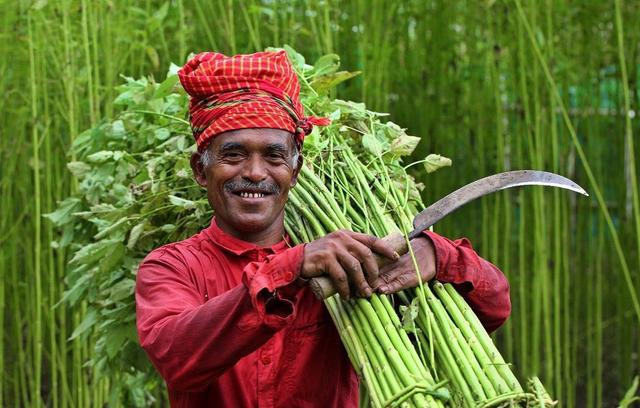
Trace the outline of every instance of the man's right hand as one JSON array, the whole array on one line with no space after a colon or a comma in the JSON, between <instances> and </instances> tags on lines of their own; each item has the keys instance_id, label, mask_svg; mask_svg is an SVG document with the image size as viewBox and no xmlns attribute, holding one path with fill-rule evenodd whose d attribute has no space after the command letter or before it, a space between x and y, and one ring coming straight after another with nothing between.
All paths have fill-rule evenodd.
<instances>
[{"instance_id":1,"label":"man's right hand","mask_svg":"<svg viewBox=\"0 0 640 408\"><path fill-rule=\"evenodd\" d=\"M374 253L395 261L400 257L389 244L383 240L373 236L346 230L338 230L305 245L303 262L300 277L304 279L325 275L331 279L341 297L348 299L353 294L362 297L369 297L378 286L378 279L379 269Z\"/></svg>"}]
</instances>

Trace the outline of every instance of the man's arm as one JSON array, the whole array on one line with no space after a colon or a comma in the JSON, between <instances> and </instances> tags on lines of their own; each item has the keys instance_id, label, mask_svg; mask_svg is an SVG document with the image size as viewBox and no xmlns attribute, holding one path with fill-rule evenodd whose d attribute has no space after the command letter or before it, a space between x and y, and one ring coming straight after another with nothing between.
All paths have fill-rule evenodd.
<instances>
[{"instance_id":1,"label":"man's arm","mask_svg":"<svg viewBox=\"0 0 640 408\"><path fill-rule=\"evenodd\" d=\"M257 349L295 317L296 312L292 299L299 286L295 282L302 262L303 246L298 246L267 258L264 262L248 264L243 273L243 283L226 292L205 301L192 282L187 265L169 250L162 249L149 255L139 267L136 285L137 328L141 344L170 388L182 391L200 391L213 380L235 364L238 360Z\"/></svg>"},{"instance_id":2,"label":"man's arm","mask_svg":"<svg viewBox=\"0 0 640 408\"><path fill-rule=\"evenodd\" d=\"M492 332L502 325L510 315L511 309L508 281L502 272L494 265L479 256L473 249L469 241L465 238L453 241L428 230L427 234L435 248L436 258L436 271L435 280L452 283L455 288L462 295L478 317L488 332Z\"/></svg>"},{"instance_id":3,"label":"man's arm","mask_svg":"<svg viewBox=\"0 0 640 408\"><path fill-rule=\"evenodd\" d=\"M412 246L419 264L423 282L434 278L442 282L450 282L461 293L467 302L474 311L486 329L490 332L495 330L503 324L509 316L511 309L508 281L501 271L495 266L477 255L466 238L452 241L431 231L425 231L423 237L412 240ZM405 288L416 287L418 280L410 257L407 253L395 263L382 268L380 272L381 283L379 290L383 293L393 293Z\"/></svg>"}]
</instances>

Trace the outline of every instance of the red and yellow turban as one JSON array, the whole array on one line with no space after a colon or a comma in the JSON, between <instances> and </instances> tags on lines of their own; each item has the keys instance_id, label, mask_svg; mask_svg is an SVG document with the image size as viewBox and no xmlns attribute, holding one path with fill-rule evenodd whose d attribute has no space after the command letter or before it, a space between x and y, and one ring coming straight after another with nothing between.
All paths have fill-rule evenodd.
<instances>
[{"instance_id":1,"label":"red and yellow turban","mask_svg":"<svg viewBox=\"0 0 640 408\"><path fill-rule=\"evenodd\" d=\"M304 116L304 109L299 99L300 87L296 74L284 50L275 52L266 52L228 57L220 53L206 52L198 54L177 72L183 87L190 96L190 117L192 129L199 151L203 151L214 136L226 131L249 128L268 128L283 129L295 135L299 148L305 136L311 132L313 125L329 125L329 119Z\"/></svg>"}]
</instances>

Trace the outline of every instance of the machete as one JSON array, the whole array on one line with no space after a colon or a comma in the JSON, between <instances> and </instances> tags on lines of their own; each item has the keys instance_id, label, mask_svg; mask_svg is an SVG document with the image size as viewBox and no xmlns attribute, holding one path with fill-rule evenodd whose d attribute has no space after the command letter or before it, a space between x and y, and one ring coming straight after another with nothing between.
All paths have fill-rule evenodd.
<instances>
[{"instance_id":1,"label":"machete","mask_svg":"<svg viewBox=\"0 0 640 408\"><path fill-rule=\"evenodd\" d=\"M407 242L412 239L417 237L425 230L446 216L467 203L485 195L498 191L514 187L536 185L563 188L587 196L589 195L584 189L569 179L554 173L531 170L520 170L496 174L475 181L464 186L442 198L426 208L415 217L413 221L414 230L408 234L408 240L400 233L393 233L383 239L390 244L400 256L408 252ZM309 285L316 297L322 299L332 296L336 291L329 277L322 276L310 279ZM382 266L393 261L376 255L378 265Z\"/></svg>"}]
</instances>

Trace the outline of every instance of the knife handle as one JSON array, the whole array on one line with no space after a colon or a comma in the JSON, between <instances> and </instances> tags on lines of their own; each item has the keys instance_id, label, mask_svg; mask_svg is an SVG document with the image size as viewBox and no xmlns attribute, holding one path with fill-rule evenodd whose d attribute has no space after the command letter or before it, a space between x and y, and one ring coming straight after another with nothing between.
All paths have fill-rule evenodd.
<instances>
[{"instance_id":1,"label":"knife handle","mask_svg":"<svg viewBox=\"0 0 640 408\"><path fill-rule=\"evenodd\" d=\"M333 295L337 292L330 278L324 276L321 276L310 279L308 284L316 297L321 300L325 299ZM408 247L404 235L397 233L393 233L383 238L384 242L385 241L401 256L408 252ZM385 257L374 254L379 268L384 266L394 261Z\"/></svg>"}]
</instances>

